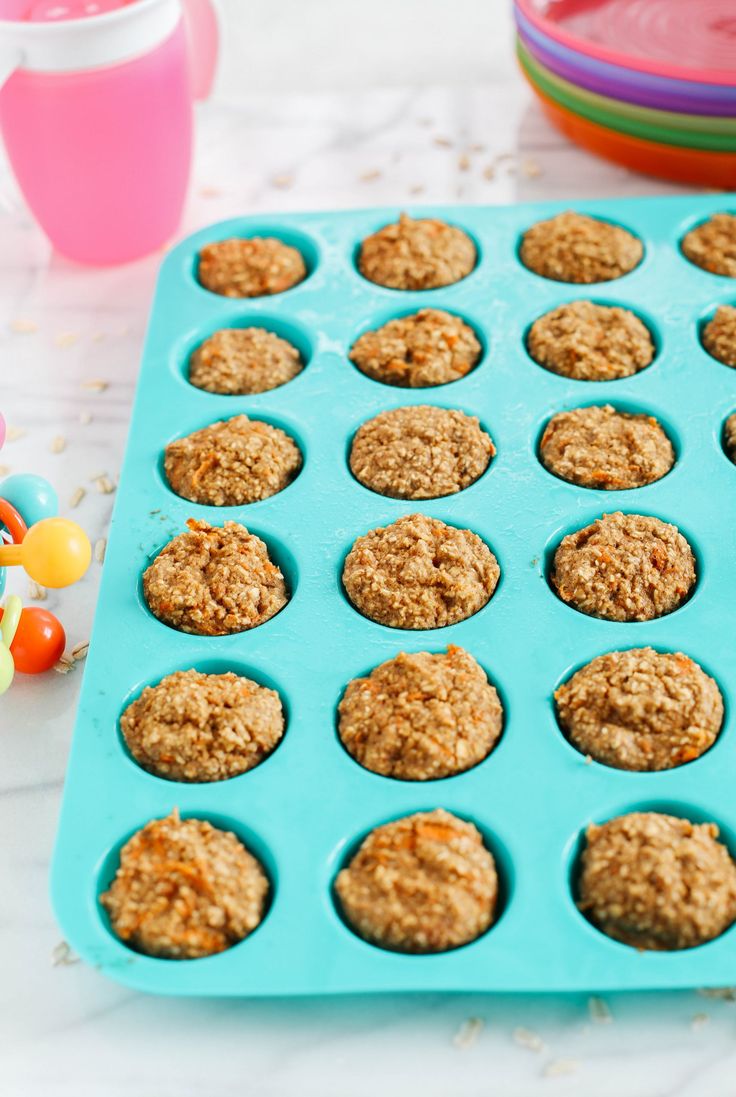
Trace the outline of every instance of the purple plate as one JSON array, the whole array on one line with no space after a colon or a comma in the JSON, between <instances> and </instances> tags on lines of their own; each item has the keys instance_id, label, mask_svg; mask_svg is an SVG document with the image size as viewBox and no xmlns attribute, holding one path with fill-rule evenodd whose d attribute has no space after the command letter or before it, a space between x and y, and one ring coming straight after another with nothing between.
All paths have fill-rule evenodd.
<instances>
[{"instance_id":1,"label":"purple plate","mask_svg":"<svg viewBox=\"0 0 736 1097\"><path fill-rule=\"evenodd\" d=\"M736 116L736 87L714 85L647 74L588 57L545 36L527 20L517 7L515 17L520 36L531 53L556 74L579 86L609 97L658 109L705 115Z\"/></svg>"}]
</instances>

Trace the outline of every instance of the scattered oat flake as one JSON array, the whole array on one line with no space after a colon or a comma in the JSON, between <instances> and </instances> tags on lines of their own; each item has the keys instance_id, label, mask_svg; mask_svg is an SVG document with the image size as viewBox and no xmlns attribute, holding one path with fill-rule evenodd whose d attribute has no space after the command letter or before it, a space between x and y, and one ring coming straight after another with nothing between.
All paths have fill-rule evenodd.
<instances>
[{"instance_id":1,"label":"scattered oat flake","mask_svg":"<svg viewBox=\"0 0 736 1097\"><path fill-rule=\"evenodd\" d=\"M453 148L453 143L450 139L443 137L435 137L434 140L434 144L439 147L448 148Z\"/></svg>"},{"instance_id":2,"label":"scattered oat flake","mask_svg":"<svg viewBox=\"0 0 736 1097\"><path fill-rule=\"evenodd\" d=\"M606 1024L613 1022L613 1017L606 1001L598 996L591 996L588 1000L588 1009L592 1021L599 1024Z\"/></svg>"},{"instance_id":3,"label":"scattered oat flake","mask_svg":"<svg viewBox=\"0 0 736 1097\"><path fill-rule=\"evenodd\" d=\"M53 966L67 966L78 963L80 958L73 952L67 942L62 940L53 948L51 956Z\"/></svg>"},{"instance_id":4,"label":"scattered oat flake","mask_svg":"<svg viewBox=\"0 0 736 1097\"><path fill-rule=\"evenodd\" d=\"M80 338L79 333L70 331L58 333L54 339L55 345L60 348L67 348L73 346Z\"/></svg>"},{"instance_id":5,"label":"scattered oat flake","mask_svg":"<svg viewBox=\"0 0 736 1097\"><path fill-rule=\"evenodd\" d=\"M382 172L378 169L373 169L362 173L359 177L360 181L367 183L375 181L382 177Z\"/></svg>"},{"instance_id":6,"label":"scattered oat flake","mask_svg":"<svg viewBox=\"0 0 736 1097\"><path fill-rule=\"evenodd\" d=\"M710 1018L707 1013L700 1012L694 1015L691 1020L691 1028L693 1031L697 1031L703 1027L709 1022Z\"/></svg>"},{"instance_id":7,"label":"scattered oat flake","mask_svg":"<svg viewBox=\"0 0 736 1097\"><path fill-rule=\"evenodd\" d=\"M576 1060L568 1059L558 1059L550 1062L544 1067L543 1074L546 1077L556 1077L571 1074L578 1070L579 1064Z\"/></svg>"},{"instance_id":8,"label":"scattered oat flake","mask_svg":"<svg viewBox=\"0 0 736 1097\"><path fill-rule=\"evenodd\" d=\"M489 181L495 179L496 174L496 170L494 164L488 164L483 170L483 178Z\"/></svg>"},{"instance_id":9,"label":"scattered oat flake","mask_svg":"<svg viewBox=\"0 0 736 1097\"><path fill-rule=\"evenodd\" d=\"M39 331L38 326L34 321L24 318L18 318L10 322L10 330L17 334L31 334Z\"/></svg>"},{"instance_id":10,"label":"scattered oat flake","mask_svg":"<svg viewBox=\"0 0 736 1097\"><path fill-rule=\"evenodd\" d=\"M61 435L57 435L52 440L50 446L50 453L59 454L65 450L67 442L65 437Z\"/></svg>"},{"instance_id":11,"label":"scattered oat flake","mask_svg":"<svg viewBox=\"0 0 736 1097\"><path fill-rule=\"evenodd\" d=\"M278 189L287 189L294 185L294 176L291 174L284 173L275 175L271 179L271 185Z\"/></svg>"},{"instance_id":12,"label":"scattered oat flake","mask_svg":"<svg viewBox=\"0 0 736 1097\"><path fill-rule=\"evenodd\" d=\"M469 146L471 152L482 152L486 151L486 145L482 143L474 143Z\"/></svg>"},{"instance_id":13,"label":"scattered oat flake","mask_svg":"<svg viewBox=\"0 0 736 1097\"><path fill-rule=\"evenodd\" d=\"M71 656L75 662L80 661L85 659L88 653L89 645L89 641L81 641L74 646L71 651Z\"/></svg>"},{"instance_id":14,"label":"scattered oat flake","mask_svg":"<svg viewBox=\"0 0 736 1097\"><path fill-rule=\"evenodd\" d=\"M87 391L102 392L108 388L109 382L101 379L89 379L82 382L81 387Z\"/></svg>"},{"instance_id":15,"label":"scattered oat flake","mask_svg":"<svg viewBox=\"0 0 736 1097\"><path fill-rule=\"evenodd\" d=\"M471 164L470 157L466 154L461 154L458 159L458 169L462 172L466 172L470 170Z\"/></svg>"},{"instance_id":16,"label":"scattered oat flake","mask_svg":"<svg viewBox=\"0 0 736 1097\"><path fill-rule=\"evenodd\" d=\"M18 440L26 435L27 431L23 428L14 426L8 426L6 430L6 441L10 442Z\"/></svg>"},{"instance_id":17,"label":"scattered oat flake","mask_svg":"<svg viewBox=\"0 0 736 1097\"><path fill-rule=\"evenodd\" d=\"M102 494L112 494L115 490L115 486L108 476L105 473L96 477L92 481L96 487L98 492Z\"/></svg>"},{"instance_id":18,"label":"scattered oat flake","mask_svg":"<svg viewBox=\"0 0 736 1097\"><path fill-rule=\"evenodd\" d=\"M73 668L75 662L70 652L65 651L60 658L54 665L53 669L58 673L63 674L69 673Z\"/></svg>"},{"instance_id":19,"label":"scattered oat flake","mask_svg":"<svg viewBox=\"0 0 736 1097\"><path fill-rule=\"evenodd\" d=\"M700 996L711 999L718 999L731 1002L736 1001L736 987L722 987L720 988L699 988L697 992Z\"/></svg>"},{"instance_id":20,"label":"scattered oat flake","mask_svg":"<svg viewBox=\"0 0 736 1097\"><path fill-rule=\"evenodd\" d=\"M86 489L80 486L76 488L70 498L69 503L70 508L75 509L86 495Z\"/></svg>"},{"instance_id":21,"label":"scattered oat flake","mask_svg":"<svg viewBox=\"0 0 736 1097\"><path fill-rule=\"evenodd\" d=\"M425 189L426 189L424 185L420 184L415 184L409 188L409 195L418 195L424 193Z\"/></svg>"},{"instance_id":22,"label":"scattered oat flake","mask_svg":"<svg viewBox=\"0 0 736 1097\"><path fill-rule=\"evenodd\" d=\"M5 465L0 465L0 478L3 478L11 473L11 466Z\"/></svg>"},{"instance_id":23,"label":"scattered oat flake","mask_svg":"<svg viewBox=\"0 0 736 1097\"><path fill-rule=\"evenodd\" d=\"M542 1051L544 1047L544 1043L539 1035L531 1030L523 1027L517 1027L513 1032L512 1036L516 1044L529 1050L538 1053Z\"/></svg>"},{"instance_id":24,"label":"scattered oat flake","mask_svg":"<svg viewBox=\"0 0 736 1097\"><path fill-rule=\"evenodd\" d=\"M453 1045L462 1050L466 1050L472 1047L476 1042L484 1026L484 1020L479 1017L472 1017L465 1020L453 1037Z\"/></svg>"},{"instance_id":25,"label":"scattered oat flake","mask_svg":"<svg viewBox=\"0 0 736 1097\"><path fill-rule=\"evenodd\" d=\"M524 175L529 178L536 178L542 175L542 168L535 160L526 160L522 162L521 169Z\"/></svg>"},{"instance_id":26,"label":"scattered oat flake","mask_svg":"<svg viewBox=\"0 0 736 1097\"><path fill-rule=\"evenodd\" d=\"M104 561L107 543L105 538L97 540L94 547L94 557L97 563L102 564Z\"/></svg>"},{"instance_id":27,"label":"scattered oat flake","mask_svg":"<svg viewBox=\"0 0 736 1097\"><path fill-rule=\"evenodd\" d=\"M47 599L47 591L45 587L39 584L34 580L29 580L29 599L36 601L42 601Z\"/></svg>"},{"instance_id":28,"label":"scattered oat flake","mask_svg":"<svg viewBox=\"0 0 736 1097\"><path fill-rule=\"evenodd\" d=\"M593 760L591 755L587 753L584 757L584 764L587 765L591 765Z\"/></svg>"},{"instance_id":29,"label":"scattered oat flake","mask_svg":"<svg viewBox=\"0 0 736 1097\"><path fill-rule=\"evenodd\" d=\"M81 411L79 417L79 421L80 425L89 425L92 421L92 414L87 411Z\"/></svg>"}]
</instances>

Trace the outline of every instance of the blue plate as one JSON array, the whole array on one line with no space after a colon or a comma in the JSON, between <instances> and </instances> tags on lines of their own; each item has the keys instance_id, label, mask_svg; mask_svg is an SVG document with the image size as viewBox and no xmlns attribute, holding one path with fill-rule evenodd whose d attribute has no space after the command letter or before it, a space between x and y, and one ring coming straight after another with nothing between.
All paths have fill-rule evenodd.
<instances>
[{"instance_id":1,"label":"blue plate","mask_svg":"<svg viewBox=\"0 0 736 1097\"><path fill-rule=\"evenodd\" d=\"M392 991L579 991L719 985L736 982L736 927L704 946L677 953L642 953L603 936L578 912L573 894L576 855L586 825L632 809L655 808L719 823L725 841L736 851L736 764L731 693L736 671L734 600L736 470L721 450L722 422L736 406L736 374L701 349L698 327L719 303L736 299L736 285L688 264L678 246L685 230L731 202L722 196L575 203L579 210L622 223L640 236L646 249L641 266L617 281L584 287L546 281L523 268L516 255L521 232L565 205L431 208L413 213L439 216L468 230L479 246L479 266L463 281L446 289L408 293L376 287L358 275L354 261L359 240L398 216L398 209L241 218L207 228L185 240L165 258L155 298L77 720L53 870L53 900L64 934L85 960L126 984L158 993L247 996ZM502 914L488 933L468 946L439 955L415 956L383 951L354 936L335 910L331 885L346 856L374 825L436 805L476 822L496 856L502 879ZM221 955L185 962L139 956L113 937L97 898L114 876L121 845L137 828L175 808L234 830L263 861L273 884L269 914L251 937ZM485 761L462 775L430 783L403 783L368 773L350 758L336 736L335 708L348 681L401 651L442 650L452 642L473 653L499 688L507 714L502 741ZM628 773L587 762L563 737L554 718L552 692L575 669L604 651L644 645L686 652L713 674L727 699L726 723L713 749L693 763L662 773ZM118 727L120 712L145 686L180 668L235 670L279 689L289 713L286 735L272 756L252 772L215 784L177 784L149 775L127 755ZM415 510L476 531L496 553L503 574L492 600L470 620L441 630L414 633L383 627L357 614L340 586L343 559L357 536ZM216 639L178 633L151 616L141 595L141 573L191 515L215 523L234 518L265 539L291 586L291 601L276 617L252 631ZM547 583L549 556L564 535L615 509L659 516L680 526L698 555L696 592L678 612L648 623L619 624L586 617L560 602ZM488 471L465 492L437 500L409 504L375 495L352 479L345 457L355 428L383 409L421 402L477 414L499 450ZM161 474L162 450L171 439L242 412L280 425L297 439L306 460L298 480L277 496L245 507L217 508L190 504L170 492ZM536 445L546 420L559 410L603 402L656 415L666 427L677 449L677 464L661 482L636 490L609 493L577 488L550 475L537 460ZM525 332L534 319L560 303L582 297L632 308L649 324L659 348L653 365L629 379L603 383L570 381L539 368L525 351ZM478 368L454 384L419 391L388 387L364 377L348 360L348 350L360 332L423 306L443 307L468 319L485 345ZM293 340L308 360L303 374L281 388L252 397L217 396L198 390L187 381L187 357L196 345L221 326L261 324ZM235 301L212 295L195 281L196 252L209 241L250 234L279 236L301 248L312 271L302 285L269 299Z\"/></svg>"}]
</instances>

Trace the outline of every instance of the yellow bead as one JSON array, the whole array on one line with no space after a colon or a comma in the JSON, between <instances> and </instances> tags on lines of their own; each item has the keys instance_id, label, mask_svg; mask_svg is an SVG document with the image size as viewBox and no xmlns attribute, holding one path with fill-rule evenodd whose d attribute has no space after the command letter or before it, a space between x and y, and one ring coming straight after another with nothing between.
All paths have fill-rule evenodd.
<instances>
[{"instance_id":1,"label":"yellow bead","mask_svg":"<svg viewBox=\"0 0 736 1097\"><path fill-rule=\"evenodd\" d=\"M30 527L22 543L22 563L27 574L41 585L52 588L65 587L79 580L87 570L91 559L91 545L84 531L75 522L55 516L42 520Z\"/></svg>"}]
</instances>

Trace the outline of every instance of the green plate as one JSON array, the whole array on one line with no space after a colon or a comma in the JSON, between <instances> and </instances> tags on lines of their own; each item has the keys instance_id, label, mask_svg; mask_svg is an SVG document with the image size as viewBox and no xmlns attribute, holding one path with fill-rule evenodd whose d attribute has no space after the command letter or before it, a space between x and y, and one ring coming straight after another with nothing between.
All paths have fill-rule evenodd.
<instances>
[{"instance_id":1,"label":"green plate","mask_svg":"<svg viewBox=\"0 0 736 1097\"><path fill-rule=\"evenodd\" d=\"M521 65L529 79L551 98L580 116L618 131L657 142L687 147L736 152L736 118L708 117L656 110L618 101L580 88L556 75L534 58L521 41L517 38L517 54Z\"/></svg>"}]
</instances>

